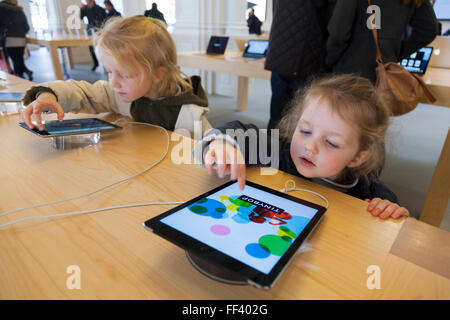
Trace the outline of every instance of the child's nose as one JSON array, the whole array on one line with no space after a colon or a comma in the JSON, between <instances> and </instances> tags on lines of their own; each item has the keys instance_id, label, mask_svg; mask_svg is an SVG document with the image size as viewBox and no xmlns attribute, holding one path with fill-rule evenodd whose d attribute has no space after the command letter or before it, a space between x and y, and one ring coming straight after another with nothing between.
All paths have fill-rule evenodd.
<instances>
[{"instance_id":1,"label":"child's nose","mask_svg":"<svg viewBox=\"0 0 450 320\"><path fill-rule=\"evenodd\" d=\"M311 154L316 154L317 152L317 143L313 140L312 139L310 140L306 143L305 148L307 151L313 153Z\"/></svg>"}]
</instances>

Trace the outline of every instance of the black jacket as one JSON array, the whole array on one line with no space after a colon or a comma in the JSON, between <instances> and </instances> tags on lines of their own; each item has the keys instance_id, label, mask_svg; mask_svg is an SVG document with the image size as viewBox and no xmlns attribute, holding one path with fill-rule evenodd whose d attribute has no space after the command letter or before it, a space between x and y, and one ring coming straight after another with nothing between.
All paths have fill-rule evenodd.
<instances>
[{"instance_id":1,"label":"black jacket","mask_svg":"<svg viewBox=\"0 0 450 320\"><path fill-rule=\"evenodd\" d=\"M22 7L14 5L4 1L0 3L0 39L3 39L7 37L16 37L25 38L26 33L30 30L27 19L23 11Z\"/></svg>"},{"instance_id":2,"label":"black jacket","mask_svg":"<svg viewBox=\"0 0 450 320\"><path fill-rule=\"evenodd\" d=\"M87 28L88 30L94 28L101 28L106 18L107 14L105 9L95 4L94 7L90 8L86 6L80 9L80 18L82 19L86 16L88 19L88 23Z\"/></svg>"},{"instance_id":3,"label":"black jacket","mask_svg":"<svg viewBox=\"0 0 450 320\"><path fill-rule=\"evenodd\" d=\"M335 0L274 0L273 5L273 19L270 34L268 51L266 57L265 69L269 70L291 79L297 79L306 80L309 76L318 72L322 72L324 68L324 64L327 33L327 24L332 12L334 6Z\"/></svg>"},{"instance_id":4,"label":"black jacket","mask_svg":"<svg viewBox=\"0 0 450 320\"><path fill-rule=\"evenodd\" d=\"M238 144L245 157L246 164L267 165L278 169L290 174L311 180L299 174L294 164L290 155L290 145L286 144L280 147L279 151L278 158L274 158L274 154L271 149L272 143L272 138L255 126L251 124L244 124L239 121L232 121L208 132L205 136L205 138L209 135L218 133L217 130L223 134L227 134L227 129L237 130L241 130L241 133L246 133L249 138L253 135L248 132L252 131L256 132L257 142L256 146L249 146L249 139L241 140L233 137ZM388 200L395 203L399 203L396 195L391 191L371 172L367 177L359 177L358 183L347 191L347 194L363 200L377 197ZM252 147L254 147L253 152L249 152ZM260 148L265 148L264 153Z\"/></svg>"},{"instance_id":5,"label":"black jacket","mask_svg":"<svg viewBox=\"0 0 450 320\"><path fill-rule=\"evenodd\" d=\"M355 73L367 78L375 84L376 78L376 59L376 49L371 29L366 26L369 16L367 12L368 0L337 0L336 7L328 27L330 35L327 44L327 51L326 64L336 73ZM381 20L378 32L379 43L384 63L398 61L430 43L436 37L438 30L436 17L431 4L427 0L420 8L416 8L412 5L404 5L401 0L372 0L370 4L379 6ZM412 28L411 34L402 40L409 24Z\"/></svg>"},{"instance_id":6,"label":"black jacket","mask_svg":"<svg viewBox=\"0 0 450 320\"><path fill-rule=\"evenodd\" d=\"M255 34L260 35L261 33L261 26L262 24L260 20L254 14L247 19L247 24L249 29L249 33L251 34Z\"/></svg>"}]
</instances>

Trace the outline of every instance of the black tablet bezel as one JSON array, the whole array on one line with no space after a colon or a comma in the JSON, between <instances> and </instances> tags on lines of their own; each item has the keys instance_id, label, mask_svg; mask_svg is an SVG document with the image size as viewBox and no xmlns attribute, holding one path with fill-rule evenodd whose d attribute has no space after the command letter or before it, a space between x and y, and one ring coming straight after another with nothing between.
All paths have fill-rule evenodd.
<instances>
[{"instance_id":1,"label":"black tablet bezel","mask_svg":"<svg viewBox=\"0 0 450 320\"><path fill-rule=\"evenodd\" d=\"M260 288L270 288L294 256L296 252L307 237L325 214L326 208L322 206L292 196L269 188L246 180L246 185L250 186L275 195L301 204L316 209L317 213L306 226L287 250L267 275L237 260L232 257L213 248L167 225L160 220L188 206L237 182L235 181L230 181L222 185L168 211L148 220L144 222L144 227L161 237L188 251L192 252L204 259L231 272L239 275L245 278L251 284Z\"/></svg>"},{"instance_id":2,"label":"black tablet bezel","mask_svg":"<svg viewBox=\"0 0 450 320\"><path fill-rule=\"evenodd\" d=\"M21 102L24 95L24 93L18 92L0 92L0 102L7 103L16 103ZM20 96L20 99L18 96L17 100L16 98L12 99L6 99L3 97L7 95L15 95Z\"/></svg>"},{"instance_id":3,"label":"black tablet bezel","mask_svg":"<svg viewBox=\"0 0 450 320\"><path fill-rule=\"evenodd\" d=\"M243 54L243 57L252 58L263 58L265 57L268 50L268 46L267 48L264 53L265 54L252 54L254 53L249 54L248 51L251 46L251 42L267 42L267 44L269 40L268 40L250 39L247 44L247 45Z\"/></svg>"},{"instance_id":4,"label":"black tablet bezel","mask_svg":"<svg viewBox=\"0 0 450 320\"><path fill-rule=\"evenodd\" d=\"M21 121L18 125L23 128L43 138L47 138L64 136L79 135L94 133L101 132L109 132L121 129L123 128L119 126L98 118L81 118L79 119L66 119L69 120L95 120L101 123L103 123L113 127L114 128L104 129L95 129L86 131L72 132L57 134L51 134L44 130L40 131L36 126L32 129L29 128L28 125ZM57 120L51 120L54 121L59 121ZM61 121L65 121L67 120L63 120Z\"/></svg>"}]
</instances>

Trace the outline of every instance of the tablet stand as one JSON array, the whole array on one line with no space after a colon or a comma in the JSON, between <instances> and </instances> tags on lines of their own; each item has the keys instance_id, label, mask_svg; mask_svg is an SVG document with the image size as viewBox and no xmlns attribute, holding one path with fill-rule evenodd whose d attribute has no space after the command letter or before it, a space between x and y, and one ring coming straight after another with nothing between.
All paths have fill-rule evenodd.
<instances>
[{"instance_id":1,"label":"tablet stand","mask_svg":"<svg viewBox=\"0 0 450 320\"><path fill-rule=\"evenodd\" d=\"M94 133L75 135L52 137L52 144L53 148L58 149L64 150L71 149L82 148L88 146L97 144L100 140L100 132L96 132Z\"/></svg>"},{"instance_id":2,"label":"tablet stand","mask_svg":"<svg viewBox=\"0 0 450 320\"><path fill-rule=\"evenodd\" d=\"M217 266L203 259L191 252L186 251L186 255L191 264L201 273L206 276L214 280L228 284L237 285L249 285L245 278L242 277Z\"/></svg>"}]
</instances>

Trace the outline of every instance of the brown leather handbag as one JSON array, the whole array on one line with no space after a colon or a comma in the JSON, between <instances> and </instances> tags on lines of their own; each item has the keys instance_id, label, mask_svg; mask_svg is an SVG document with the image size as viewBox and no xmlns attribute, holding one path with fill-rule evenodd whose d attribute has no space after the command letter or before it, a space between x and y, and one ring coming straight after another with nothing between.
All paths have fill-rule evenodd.
<instances>
[{"instance_id":1,"label":"brown leather handbag","mask_svg":"<svg viewBox=\"0 0 450 320\"><path fill-rule=\"evenodd\" d=\"M425 83L418 75L411 73L402 66L395 62L383 63L378 40L378 34L375 24L372 24L372 32L376 47L376 62L377 60L376 74L377 78L376 83L376 89L385 103L389 106L394 116L402 115L415 109L420 100L426 96L430 102L434 102L437 100ZM369 6L371 5L370 0L368 0Z\"/></svg>"}]
</instances>

